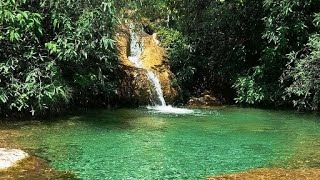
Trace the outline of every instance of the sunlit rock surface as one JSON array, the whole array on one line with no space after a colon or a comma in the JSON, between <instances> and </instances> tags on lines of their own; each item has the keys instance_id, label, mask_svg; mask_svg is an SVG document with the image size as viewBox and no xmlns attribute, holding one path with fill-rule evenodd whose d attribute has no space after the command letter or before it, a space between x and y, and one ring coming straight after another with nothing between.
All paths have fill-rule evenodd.
<instances>
[{"instance_id":1,"label":"sunlit rock surface","mask_svg":"<svg viewBox=\"0 0 320 180\"><path fill-rule=\"evenodd\" d=\"M163 47L158 46L159 42L155 37L154 35L150 35L144 34L142 37L143 44L144 46L144 50L142 54L142 61L146 69L153 71L157 76L159 79L161 83L163 94L166 101L170 104L173 102L178 95L177 91L178 87L174 87L172 83L173 78L173 74L170 70L170 68L166 59L166 53Z\"/></svg>"},{"instance_id":2,"label":"sunlit rock surface","mask_svg":"<svg viewBox=\"0 0 320 180\"><path fill-rule=\"evenodd\" d=\"M0 170L3 170L13 166L14 165L19 161L24 159L29 156L28 155L27 153L21 150L15 149L10 149L0 148Z\"/></svg>"},{"instance_id":3,"label":"sunlit rock surface","mask_svg":"<svg viewBox=\"0 0 320 180\"><path fill-rule=\"evenodd\" d=\"M46 180L50 179L55 180L75 180L77 179L73 173L69 172L62 172L54 170L45 160L36 157L30 156L28 156L28 157L16 163L14 166L4 170L0 170L0 179L7 180Z\"/></svg>"},{"instance_id":4,"label":"sunlit rock surface","mask_svg":"<svg viewBox=\"0 0 320 180\"><path fill-rule=\"evenodd\" d=\"M118 57L120 62L121 68L121 83L119 91L119 94L121 98L130 102L135 102L136 104L145 105L149 103L150 99L153 99L152 95L154 94L150 82L148 78L146 69L151 71L158 76L160 81L163 93L166 101L170 103L176 98L178 94L176 88L172 84L173 75L165 58L165 50L156 44L159 43L153 39L155 39L153 35L148 35L147 33L141 32L139 35L141 39L140 40L143 45L143 51L141 55L141 60L145 69L137 68L129 61L128 57L130 54L130 31L128 25L122 25L117 32L116 37L116 45L118 53Z\"/></svg>"}]
</instances>

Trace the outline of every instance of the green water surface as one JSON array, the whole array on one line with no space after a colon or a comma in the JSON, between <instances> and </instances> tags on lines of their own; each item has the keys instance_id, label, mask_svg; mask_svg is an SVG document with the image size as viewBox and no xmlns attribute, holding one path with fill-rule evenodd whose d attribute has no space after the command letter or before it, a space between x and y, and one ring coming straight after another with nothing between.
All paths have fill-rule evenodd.
<instances>
[{"instance_id":1,"label":"green water surface","mask_svg":"<svg viewBox=\"0 0 320 180\"><path fill-rule=\"evenodd\" d=\"M303 167L320 167L320 118L316 115L307 115L295 112L249 109L230 107L195 111L197 113L186 115L160 114L154 113L143 108L139 109L101 110L90 111L82 115L63 118L54 121L25 124L19 128L24 135L18 139L26 147L27 151L48 160L57 170L68 170L73 172L81 179L198 179L211 175L242 171L255 168L272 167L296 168Z\"/></svg>"}]
</instances>

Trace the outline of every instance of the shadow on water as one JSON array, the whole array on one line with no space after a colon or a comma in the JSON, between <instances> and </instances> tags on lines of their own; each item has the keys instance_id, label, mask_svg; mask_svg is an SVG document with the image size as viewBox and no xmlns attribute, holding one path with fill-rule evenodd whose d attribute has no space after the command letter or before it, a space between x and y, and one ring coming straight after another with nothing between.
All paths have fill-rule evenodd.
<instances>
[{"instance_id":1,"label":"shadow on water","mask_svg":"<svg viewBox=\"0 0 320 180\"><path fill-rule=\"evenodd\" d=\"M63 124L67 122L79 122L84 123L91 126L97 126L102 128L111 126L125 129L126 128L130 128L130 121L134 121L136 119L140 118L146 114L140 112L127 109L116 109L112 110L108 109L99 109L97 110L89 110L85 112L76 114L58 117L52 118L33 120L24 121L18 120L8 120L4 119L0 120L0 130L20 130L26 127L41 126L52 127L57 126Z\"/></svg>"},{"instance_id":2,"label":"shadow on water","mask_svg":"<svg viewBox=\"0 0 320 180\"><path fill-rule=\"evenodd\" d=\"M222 107L224 108L201 109L198 113L186 115L164 114L152 112L144 108L138 109L92 110L75 115L62 117L47 121L20 122L7 123L7 127L14 129L23 134L19 140L29 152L48 161L59 170L73 170L78 177L103 179L108 178L155 178L159 177L193 179L202 178L210 174L239 171L261 167L319 167L320 155L319 147L320 131L319 115L299 113L288 111L261 110L250 108Z\"/></svg>"}]
</instances>

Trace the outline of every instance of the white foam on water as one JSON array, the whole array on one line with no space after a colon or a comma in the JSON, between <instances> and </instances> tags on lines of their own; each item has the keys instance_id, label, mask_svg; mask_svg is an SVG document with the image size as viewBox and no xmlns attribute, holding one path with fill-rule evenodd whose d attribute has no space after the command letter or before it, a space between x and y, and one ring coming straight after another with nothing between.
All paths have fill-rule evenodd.
<instances>
[{"instance_id":1,"label":"white foam on water","mask_svg":"<svg viewBox=\"0 0 320 180\"><path fill-rule=\"evenodd\" d=\"M191 114L195 113L195 111L190 109L182 108L177 108L169 105L167 106L147 106L147 109L151 110L157 113L170 114Z\"/></svg>"}]
</instances>

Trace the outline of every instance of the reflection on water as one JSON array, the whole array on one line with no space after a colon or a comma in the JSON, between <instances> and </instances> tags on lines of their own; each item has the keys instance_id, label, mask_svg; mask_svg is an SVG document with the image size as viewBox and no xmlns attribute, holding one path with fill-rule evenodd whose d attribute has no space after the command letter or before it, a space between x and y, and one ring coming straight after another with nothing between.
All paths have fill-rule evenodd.
<instances>
[{"instance_id":1,"label":"reflection on water","mask_svg":"<svg viewBox=\"0 0 320 180\"><path fill-rule=\"evenodd\" d=\"M226 107L214 110L202 110L194 114L179 115L165 114L155 114L143 109L128 109L97 111L92 111L80 116L66 118L48 123L24 124L20 130L24 136L18 139L32 153L48 160L55 167L60 170L70 170L83 179L199 179L208 175L239 171L262 167L320 167L320 125L319 116L313 115L307 115L282 111L269 111L253 109L230 108Z\"/></svg>"}]
</instances>

